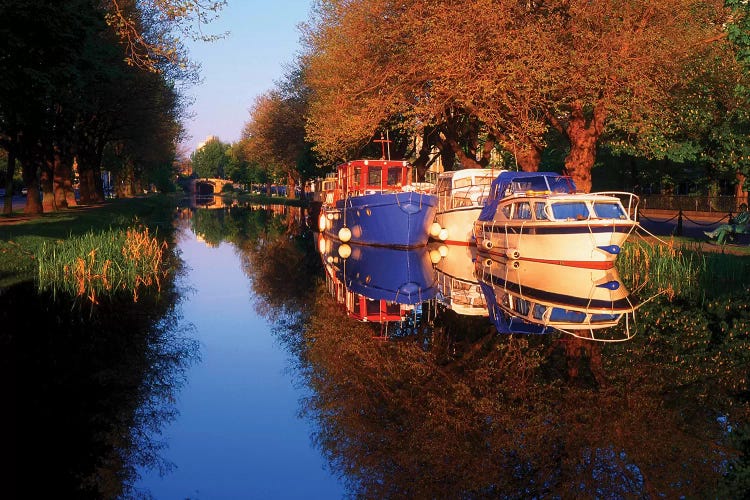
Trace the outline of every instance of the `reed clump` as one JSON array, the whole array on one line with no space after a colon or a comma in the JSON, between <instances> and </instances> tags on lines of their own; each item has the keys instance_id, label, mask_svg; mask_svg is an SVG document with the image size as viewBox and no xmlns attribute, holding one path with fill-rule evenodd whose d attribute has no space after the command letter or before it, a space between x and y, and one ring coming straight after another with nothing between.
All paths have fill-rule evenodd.
<instances>
[{"instance_id":1,"label":"reed clump","mask_svg":"<svg viewBox=\"0 0 750 500\"><path fill-rule=\"evenodd\" d=\"M617 260L617 267L624 281L631 290L644 290L654 293L664 293L669 297L693 295L716 296L733 290L746 288L750 282L750 261L745 257L728 254L701 252L699 248L684 245L679 247L673 243L669 245L640 241L627 243Z\"/></svg>"},{"instance_id":2,"label":"reed clump","mask_svg":"<svg viewBox=\"0 0 750 500\"><path fill-rule=\"evenodd\" d=\"M38 260L39 269L38 278L40 289L47 290L52 289L55 293L66 292L74 296L85 297L92 303L98 303L98 297L123 291L132 293L134 302L138 302L139 290L143 287L154 287L160 292L163 279L170 273L166 260L167 243L159 241L146 227L131 227L126 229L110 230L97 233L92 232L43 245Z\"/></svg>"}]
</instances>

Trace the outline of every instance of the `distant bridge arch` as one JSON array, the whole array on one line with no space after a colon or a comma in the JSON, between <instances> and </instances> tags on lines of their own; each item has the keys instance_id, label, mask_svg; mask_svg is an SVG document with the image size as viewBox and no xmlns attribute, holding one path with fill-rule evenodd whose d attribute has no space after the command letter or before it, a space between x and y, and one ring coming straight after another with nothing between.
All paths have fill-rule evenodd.
<instances>
[{"instance_id":1,"label":"distant bridge arch","mask_svg":"<svg viewBox=\"0 0 750 500\"><path fill-rule=\"evenodd\" d=\"M216 194L220 194L223 188L227 184L232 184L231 180L220 179L216 178L204 178L200 179L192 179L190 186L190 190L191 194L195 194L197 196L211 196Z\"/></svg>"}]
</instances>

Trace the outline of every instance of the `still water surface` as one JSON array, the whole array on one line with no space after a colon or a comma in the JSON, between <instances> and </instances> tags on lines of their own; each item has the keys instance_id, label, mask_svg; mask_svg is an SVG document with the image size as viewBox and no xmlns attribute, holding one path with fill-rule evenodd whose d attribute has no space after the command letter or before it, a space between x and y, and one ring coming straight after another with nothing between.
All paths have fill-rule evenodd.
<instances>
[{"instance_id":1,"label":"still water surface","mask_svg":"<svg viewBox=\"0 0 750 500\"><path fill-rule=\"evenodd\" d=\"M174 285L157 296L116 297L91 308L77 300L39 292L31 284L3 291L0 309L1 330L0 371L13 405L2 417L13 460L12 483L28 497L125 498L185 499L290 498L609 498L746 497L748 437L742 431L750 419L750 292L742 279L737 282L714 269L708 279L716 290L696 294L680 289L652 296L637 272L593 274L567 269L532 270L534 266L487 260L464 249L429 248L408 252L353 247L345 251L310 231L300 210L274 206L179 210L176 250L185 265ZM542 321L606 323L606 338L630 340L605 344L535 324ZM611 308L611 314L580 309L593 298ZM747 264L737 260L728 274L747 277ZM618 311L636 308L630 323ZM627 285L636 283L640 294L628 295Z\"/></svg>"},{"instance_id":2,"label":"still water surface","mask_svg":"<svg viewBox=\"0 0 750 500\"><path fill-rule=\"evenodd\" d=\"M149 491L158 499L203 498L207 499L234 498L339 498L344 490L326 469L323 457L311 444L310 422L298 417L300 400L304 395L304 388L295 386L288 353L271 332L271 323L256 312L258 300L252 290L252 280L243 271L239 249L230 243L209 244L184 225L179 236L178 250L187 267L183 285L190 288L182 304L184 312L183 322L193 327L193 336L200 344L200 359L186 374L187 382L178 396L179 417L163 431L169 447L162 455L175 464L175 470L161 477L154 471L145 475L136 487Z\"/></svg>"}]
</instances>

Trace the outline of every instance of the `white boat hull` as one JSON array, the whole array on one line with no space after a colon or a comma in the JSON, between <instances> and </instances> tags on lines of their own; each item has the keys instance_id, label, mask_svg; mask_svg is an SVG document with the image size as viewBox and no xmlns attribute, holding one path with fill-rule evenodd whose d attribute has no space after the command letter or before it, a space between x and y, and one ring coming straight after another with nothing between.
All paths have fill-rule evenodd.
<instances>
[{"instance_id":1,"label":"white boat hull","mask_svg":"<svg viewBox=\"0 0 750 500\"><path fill-rule=\"evenodd\" d=\"M512 222L476 221L474 227L478 248L496 257L551 263L570 266L600 269L606 269L613 266L623 244L638 223L634 221L592 220L590 221L556 222L538 222L534 221Z\"/></svg>"}]
</instances>

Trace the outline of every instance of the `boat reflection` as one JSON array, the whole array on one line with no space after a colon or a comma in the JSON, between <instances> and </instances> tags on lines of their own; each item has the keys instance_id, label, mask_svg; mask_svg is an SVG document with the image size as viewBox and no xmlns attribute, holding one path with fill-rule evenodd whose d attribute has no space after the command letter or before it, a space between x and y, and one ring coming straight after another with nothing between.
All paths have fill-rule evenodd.
<instances>
[{"instance_id":1,"label":"boat reflection","mask_svg":"<svg viewBox=\"0 0 750 500\"><path fill-rule=\"evenodd\" d=\"M608 342L629 340L633 335L630 330L630 316L636 308L635 302L622 282L616 269L590 269L539 262L492 257L480 251L475 266L478 277L487 302L490 318L500 333L551 333L556 330L584 339ZM610 328L619 324L625 316L624 330Z\"/></svg>"},{"instance_id":2,"label":"boat reflection","mask_svg":"<svg viewBox=\"0 0 750 500\"><path fill-rule=\"evenodd\" d=\"M341 243L340 241L320 234L318 247L325 270L326 280L329 291L337 301L345 306L348 316L357 320L365 322L383 323L404 321L410 314L417 314L422 303L434 299L437 291L434 272L427 247L412 249L402 249Z\"/></svg>"},{"instance_id":3,"label":"boat reflection","mask_svg":"<svg viewBox=\"0 0 750 500\"><path fill-rule=\"evenodd\" d=\"M436 301L460 315L485 316L489 314L485 297L475 273L475 262L477 255L477 246L449 245L430 245L430 257L435 266L438 291Z\"/></svg>"}]
</instances>

